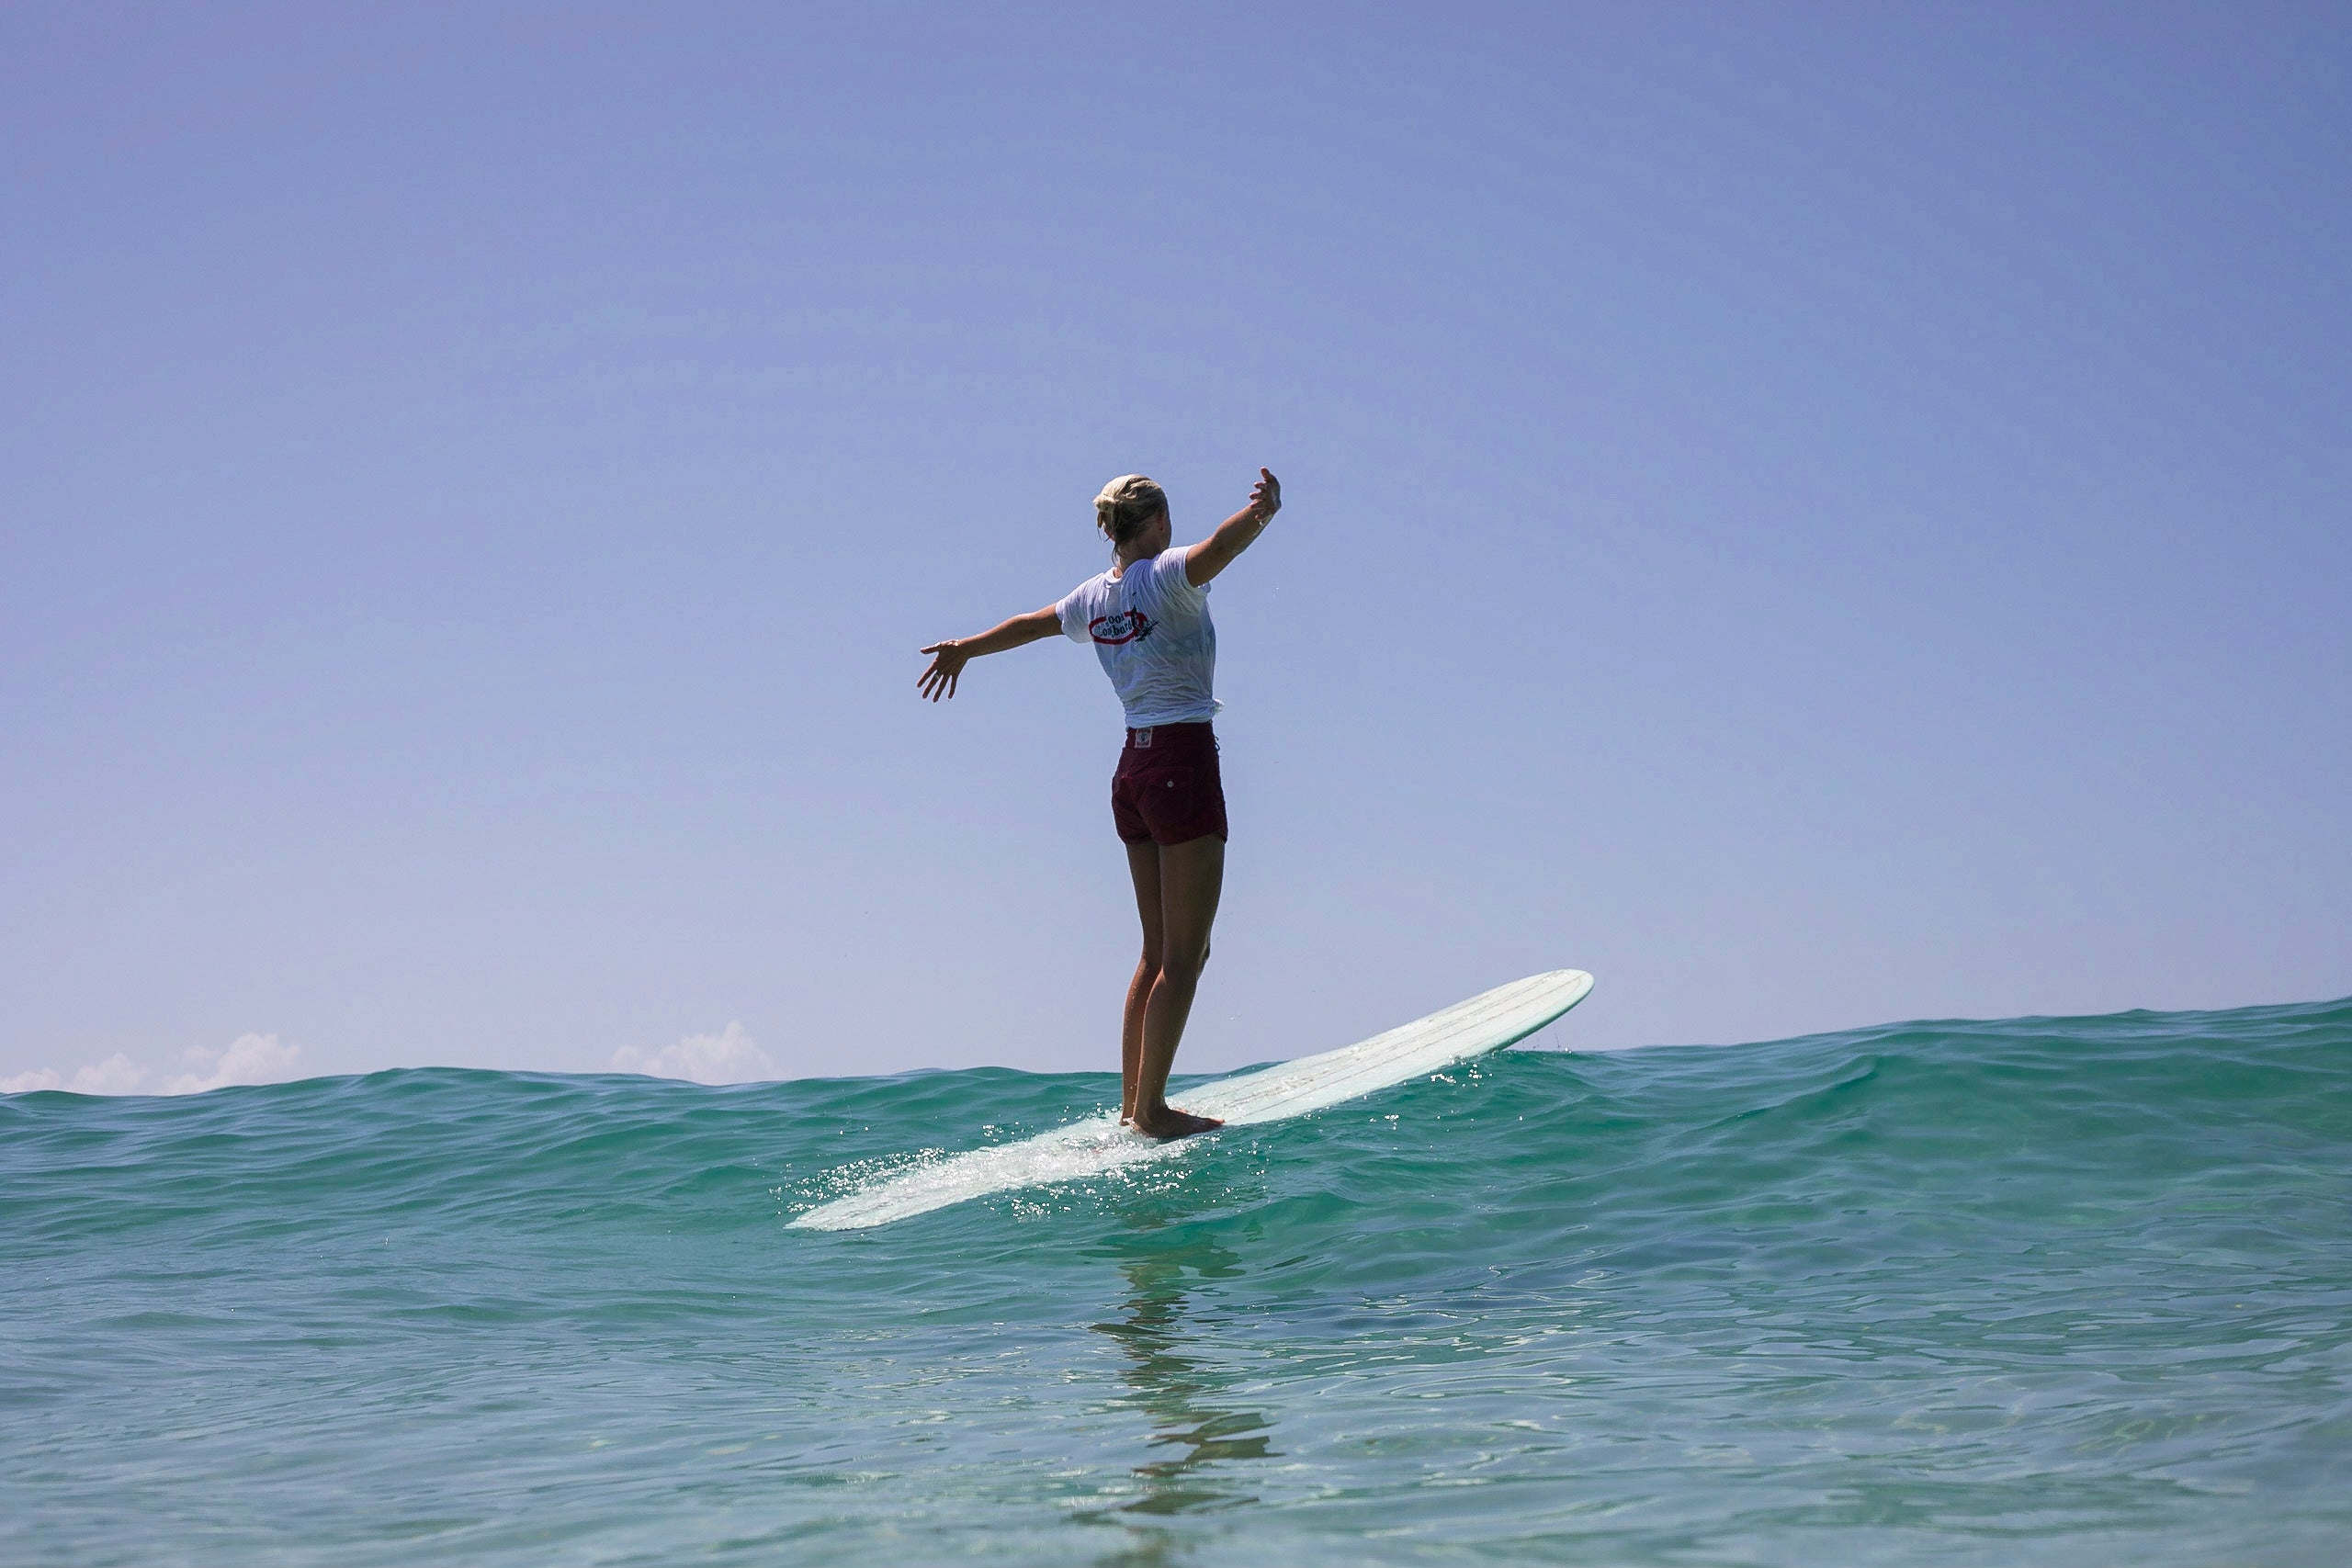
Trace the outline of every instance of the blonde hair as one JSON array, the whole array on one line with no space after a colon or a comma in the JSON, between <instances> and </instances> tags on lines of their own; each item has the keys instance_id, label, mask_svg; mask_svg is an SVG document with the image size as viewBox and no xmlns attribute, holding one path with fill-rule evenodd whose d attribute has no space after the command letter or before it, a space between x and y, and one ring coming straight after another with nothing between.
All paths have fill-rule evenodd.
<instances>
[{"instance_id":1,"label":"blonde hair","mask_svg":"<svg viewBox=\"0 0 2352 1568\"><path fill-rule=\"evenodd\" d=\"M1167 498L1161 487L1145 475L1132 474L1120 477L1106 484L1095 499L1098 527L1116 546L1124 547L1157 516L1167 510Z\"/></svg>"}]
</instances>

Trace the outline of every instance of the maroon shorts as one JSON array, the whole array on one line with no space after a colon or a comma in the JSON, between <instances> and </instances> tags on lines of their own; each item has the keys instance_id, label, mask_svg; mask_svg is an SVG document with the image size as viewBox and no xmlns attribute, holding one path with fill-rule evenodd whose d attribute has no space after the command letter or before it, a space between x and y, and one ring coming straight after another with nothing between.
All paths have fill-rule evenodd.
<instances>
[{"instance_id":1,"label":"maroon shorts","mask_svg":"<svg viewBox=\"0 0 2352 1568\"><path fill-rule=\"evenodd\" d=\"M1209 835L1227 839L1227 825L1216 738L1210 722L1194 722L1130 729L1112 784L1112 805L1117 833L1124 841L1174 845Z\"/></svg>"}]
</instances>

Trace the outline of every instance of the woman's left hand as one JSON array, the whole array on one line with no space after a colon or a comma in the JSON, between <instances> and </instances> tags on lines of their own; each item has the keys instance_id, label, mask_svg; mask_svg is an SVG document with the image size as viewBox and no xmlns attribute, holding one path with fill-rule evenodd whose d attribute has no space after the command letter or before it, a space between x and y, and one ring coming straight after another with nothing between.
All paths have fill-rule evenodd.
<instances>
[{"instance_id":1,"label":"woman's left hand","mask_svg":"<svg viewBox=\"0 0 2352 1568\"><path fill-rule=\"evenodd\" d=\"M933 660L919 679L920 694L935 703L943 697L953 698L962 671L972 657L956 639L922 648L918 651L933 655Z\"/></svg>"}]
</instances>

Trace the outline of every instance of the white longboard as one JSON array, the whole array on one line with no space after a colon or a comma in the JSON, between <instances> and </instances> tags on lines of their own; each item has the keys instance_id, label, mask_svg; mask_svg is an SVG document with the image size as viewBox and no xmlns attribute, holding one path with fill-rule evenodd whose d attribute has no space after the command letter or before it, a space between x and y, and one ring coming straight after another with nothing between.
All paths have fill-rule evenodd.
<instances>
[{"instance_id":1,"label":"white longboard","mask_svg":"<svg viewBox=\"0 0 2352 1568\"><path fill-rule=\"evenodd\" d=\"M1355 1044L1186 1089L1176 1097L1185 1110L1240 1126L1299 1116L1432 1073L1447 1066L1510 1045L1556 1019L1582 999L1594 984L1590 974L1560 969L1507 984ZM815 1230L847 1230L879 1225L989 1194L1094 1176L1169 1155L1190 1140L1164 1142L1127 1130L1108 1112L1023 1141L959 1154L895 1175L799 1214L790 1225Z\"/></svg>"}]
</instances>

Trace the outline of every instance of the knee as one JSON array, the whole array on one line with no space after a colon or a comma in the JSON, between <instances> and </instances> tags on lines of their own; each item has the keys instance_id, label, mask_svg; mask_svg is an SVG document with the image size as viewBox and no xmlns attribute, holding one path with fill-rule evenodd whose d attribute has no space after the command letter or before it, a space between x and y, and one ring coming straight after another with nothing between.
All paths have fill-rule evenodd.
<instances>
[{"instance_id":1,"label":"knee","mask_svg":"<svg viewBox=\"0 0 2352 1568\"><path fill-rule=\"evenodd\" d=\"M1204 945L1198 949L1171 949L1161 956L1160 974L1180 983L1188 983L1197 979L1206 961L1207 952Z\"/></svg>"}]
</instances>

